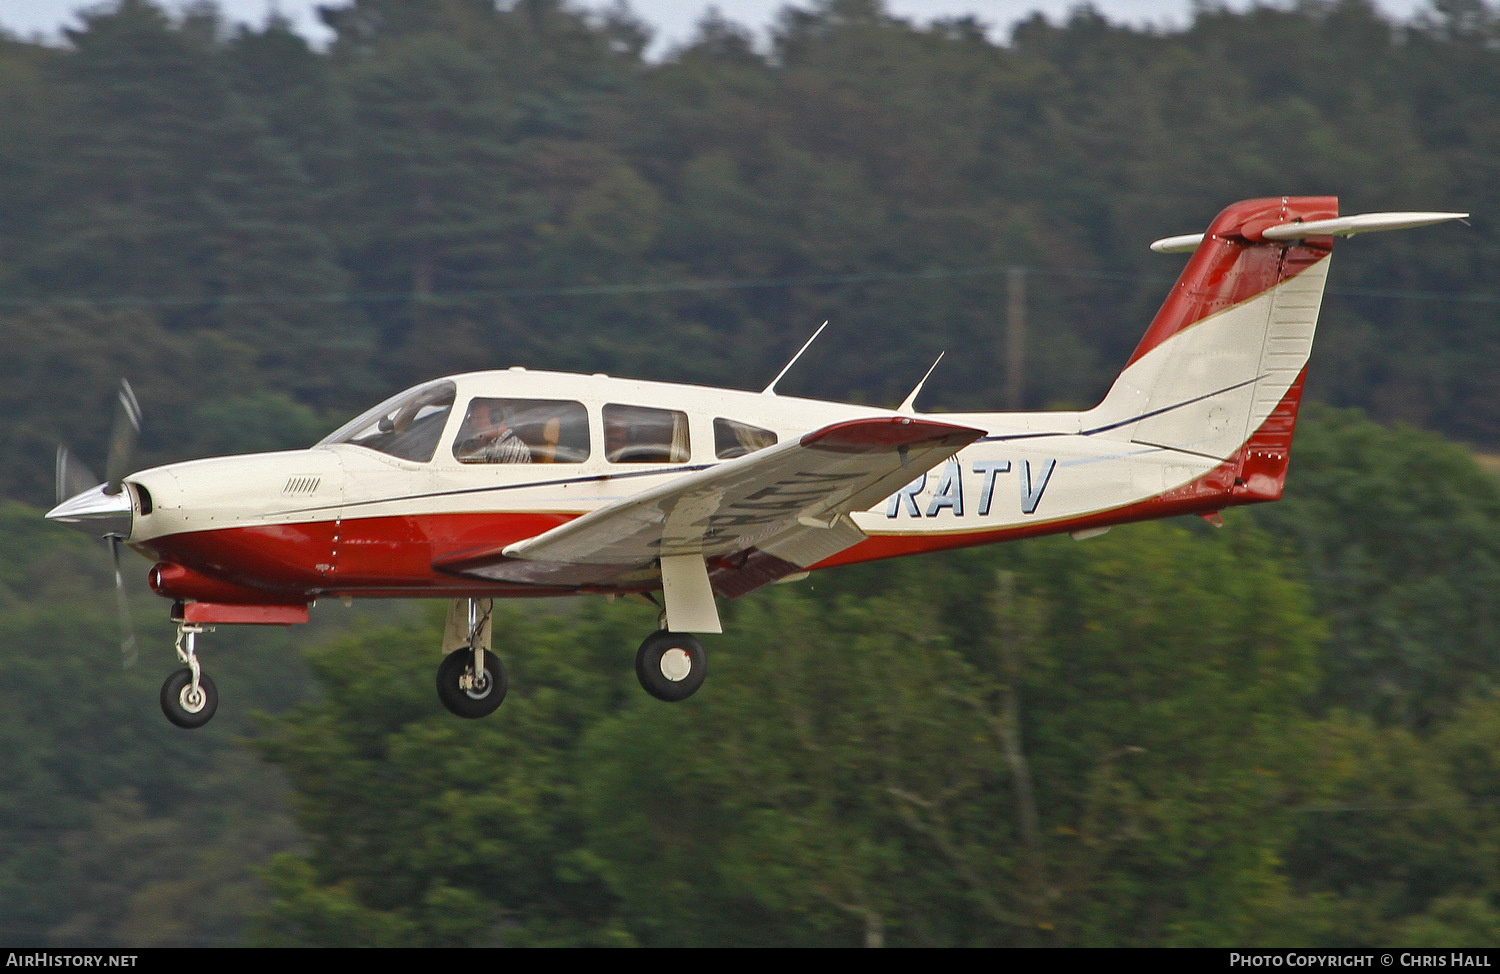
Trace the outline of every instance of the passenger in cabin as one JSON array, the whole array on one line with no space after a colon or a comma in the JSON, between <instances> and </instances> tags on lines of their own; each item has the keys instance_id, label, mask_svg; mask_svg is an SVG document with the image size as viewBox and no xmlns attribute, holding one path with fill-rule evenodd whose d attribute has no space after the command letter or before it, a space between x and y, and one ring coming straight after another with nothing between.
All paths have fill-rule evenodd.
<instances>
[{"instance_id":1,"label":"passenger in cabin","mask_svg":"<svg viewBox=\"0 0 1500 974\"><path fill-rule=\"evenodd\" d=\"M511 411L502 404L493 400L475 399L458 438L458 445L454 452L457 459L465 463L528 463L532 461L532 451L513 429Z\"/></svg>"}]
</instances>

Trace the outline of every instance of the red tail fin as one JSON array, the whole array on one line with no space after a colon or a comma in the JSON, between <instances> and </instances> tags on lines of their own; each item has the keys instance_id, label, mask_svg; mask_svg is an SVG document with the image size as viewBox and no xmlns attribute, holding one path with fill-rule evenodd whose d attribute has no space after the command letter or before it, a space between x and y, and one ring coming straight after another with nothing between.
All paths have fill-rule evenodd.
<instances>
[{"instance_id":1,"label":"red tail fin","mask_svg":"<svg viewBox=\"0 0 1500 974\"><path fill-rule=\"evenodd\" d=\"M1327 256L1332 245L1332 237L1312 238L1299 247L1265 240L1260 234L1269 227L1337 217L1338 201L1335 196L1315 197L1277 197L1242 201L1228 207L1215 218L1128 362L1133 363L1169 338L1202 320L1264 292Z\"/></svg>"},{"instance_id":2,"label":"red tail fin","mask_svg":"<svg viewBox=\"0 0 1500 974\"><path fill-rule=\"evenodd\" d=\"M1247 200L1226 208L1203 235L1167 240L1168 248L1194 247L1193 255L1105 400L1085 419L1086 427L1133 443L1231 463L1237 468L1227 478L1237 493L1252 491L1257 498L1279 492L1325 280L1332 236L1274 241L1262 235L1269 229L1336 217L1337 201L1333 196Z\"/></svg>"}]
</instances>

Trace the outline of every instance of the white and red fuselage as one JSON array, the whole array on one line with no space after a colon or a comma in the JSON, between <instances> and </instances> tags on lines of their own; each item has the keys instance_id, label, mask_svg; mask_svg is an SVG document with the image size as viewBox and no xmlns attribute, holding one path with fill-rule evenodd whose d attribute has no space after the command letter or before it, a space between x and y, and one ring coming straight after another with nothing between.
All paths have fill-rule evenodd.
<instances>
[{"instance_id":1,"label":"white and red fuselage","mask_svg":"<svg viewBox=\"0 0 1500 974\"><path fill-rule=\"evenodd\" d=\"M744 534L755 491L736 495L734 544L716 524L670 550L700 552L716 595L734 597L792 572L1055 532L1090 532L1113 524L1279 498L1332 246L1331 235L1273 241L1263 231L1337 216L1334 197L1253 199L1226 209L1207 230L1170 294L1103 403L1080 412L925 414L681 384L515 369L458 375L405 393L310 449L192 461L145 470L126 478L131 507L128 544L157 561L151 587L178 603L188 622L294 622L318 597L488 597L648 591L663 587L660 567L638 558L629 565L578 564L529 573L521 544L581 517L729 463L751 471L757 451L801 440L806 450L856 450L898 430L963 430L952 446L907 471L874 503L771 538ZM483 403L560 404L530 432L529 460L475 463L470 431ZM430 459L383 450L407 423L426 420ZM622 447L622 422L650 423L671 416L653 451ZM830 484L807 474L807 491L788 494L785 477L767 496L811 498ZM699 492L693 501L711 522L715 494ZM683 502L661 517L685 522L694 506Z\"/></svg>"}]
</instances>

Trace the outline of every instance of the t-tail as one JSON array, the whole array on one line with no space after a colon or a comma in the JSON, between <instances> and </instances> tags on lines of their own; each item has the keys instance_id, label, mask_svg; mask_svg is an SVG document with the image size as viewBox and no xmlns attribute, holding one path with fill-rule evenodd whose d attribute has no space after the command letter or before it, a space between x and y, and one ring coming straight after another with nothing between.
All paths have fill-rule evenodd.
<instances>
[{"instance_id":1,"label":"t-tail","mask_svg":"<svg viewBox=\"0 0 1500 974\"><path fill-rule=\"evenodd\" d=\"M1192 252L1192 256L1124 369L1101 404L1082 417L1085 430L1150 448L1161 448L1221 462L1211 475L1179 492L1184 510L1199 509L1209 493L1229 504L1276 500L1281 494L1334 238L1364 232L1412 227L1467 217L1459 213L1378 213L1339 217L1336 197L1258 198L1233 204L1219 214L1204 233L1161 239L1151 246L1159 252Z\"/></svg>"}]
</instances>

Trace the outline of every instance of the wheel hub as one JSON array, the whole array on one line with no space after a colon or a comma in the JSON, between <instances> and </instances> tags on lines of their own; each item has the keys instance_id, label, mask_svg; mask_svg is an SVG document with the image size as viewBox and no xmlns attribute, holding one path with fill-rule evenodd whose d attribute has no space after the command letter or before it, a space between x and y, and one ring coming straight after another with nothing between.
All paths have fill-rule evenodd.
<instances>
[{"instance_id":1,"label":"wheel hub","mask_svg":"<svg viewBox=\"0 0 1500 974\"><path fill-rule=\"evenodd\" d=\"M183 687L179 694L179 702L184 711L193 714L201 712L205 705L207 697L201 688L193 686L191 683Z\"/></svg>"},{"instance_id":2,"label":"wheel hub","mask_svg":"<svg viewBox=\"0 0 1500 974\"><path fill-rule=\"evenodd\" d=\"M488 695L492 686L491 675L488 668L482 677L476 677L471 674L467 675L468 686L464 688L467 695L474 699L482 699Z\"/></svg>"},{"instance_id":3,"label":"wheel hub","mask_svg":"<svg viewBox=\"0 0 1500 974\"><path fill-rule=\"evenodd\" d=\"M679 682L687 678L692 670L692 661L690 655L682 649L673 647L661 655L659 664L662 675L667 679L673 682Z\"/></svg>"}]
</instances>

